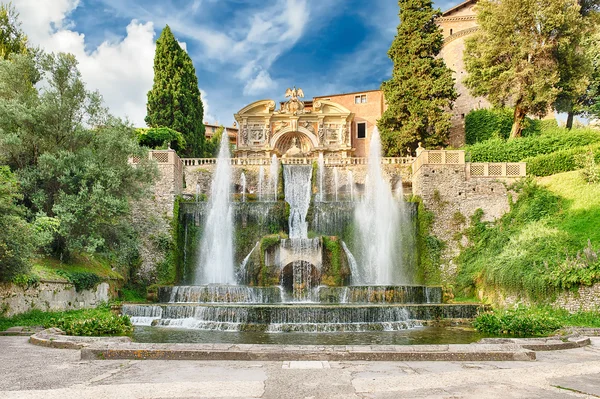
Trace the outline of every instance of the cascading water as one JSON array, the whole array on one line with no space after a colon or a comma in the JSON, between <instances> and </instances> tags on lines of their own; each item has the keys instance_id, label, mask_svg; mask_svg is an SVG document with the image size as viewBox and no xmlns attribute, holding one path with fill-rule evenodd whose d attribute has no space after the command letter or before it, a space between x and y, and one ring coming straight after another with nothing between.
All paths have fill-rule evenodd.
<instances>
[{"instance_id":1,"label":"cascading water","mask_svg":"<svg viewBox=\"0 0 600 399\"><path fill-rule=\"evenodd\" d=\"M319 185L318 200L319 202L323 202L325 200L325 196L323 184L325 171L325 166L323 153L321 152L318 157L318 180L319 178L318 185Z\"/></svg>"},{"instance_id":2,"label":"cascading water","mask_svg":"<svg viewBox=\"0 0 600 399\"><path fill-rule=\"evenodd\" d=\"M246 176L244 172L242 172L240 177L240 181L242 197L242 202L245 202L246 200Z\"/></svg>"},{"instance_id":3,"label":"cascading water","mask_svg":"<svg viewBox=\"0 0 600 399\"><path fill-rule=\"evenodd\" d=\"M229 142L228 135L223 133L211 188L211 195L209 201L209 209L201 242L198 265L194 279L195 284L237 284L234 273L233 250L233 222L230 190L232 179L232 167L230 161Z\"/></svg>"},{"instance_id":4,"label":"cascading water","mask_svg":"<svg viewBox=\"0 0 600 399\"><path fill-rule=\"evenodd\" d=\"M313 271L314 266L303 260L309 258L311 253L317 250L319 239L308 239L308 225L306 218L310 204L311 194L312 165L284 165L285 201L290 205L289 228L289 240L282 240L282 247L289 249L296 260L290 265L283 265L282 278L282 286L288 285L285 280L289 278L290 270L286 272L286 268L291 267L291 281L293 298L298 301L310 301L314 284Z\"/></svg>"},{"instance_id":5,"label":"cascading water","mask_svg":"<svg viewBox=\"0 0 600 399\"><path fill-rule=\"evenodd\" d=\"M279 162L277 157L274 153L272 156L270 168L269 173L269 183L270 189L272 196L272 201L277 201L278 182L279 172Z\"/></svg>"},{"instance_id":6,"label":"cascading water","mask_svg":"<svg viewBox=\"0 0 600 399\"><path fill-rule=\"evenodd\" d=\"M355 201L354 200L354 178L353 174L351 170L347 170L347 192L351 202Z\"/></svg>"},{"instance_id":7,"label":"cascading water","mask_svg":"<svg viewBox=\"0 0 600 399\"><path fill-rule=\"evenodd\" d=\"M261 201L262 201L263 197L263 192L264 176L265 172L264 171L264 167L262 164L259 169L258 185L257 189L258 193L258 200Z\"/></svg>"},{"instance_id":8,"label":"cascading water","mask_svg":"<svg viewBox=\"0 0 600 399\"><path fill-rule=\"evenodd\" d=\"M358 234L355 253L359 254L359 265L361 269L359 284L384 285L406 283L406 279L399 267L401 265L400 220L401 204L394 199L390 185L384 178L381 167L381 144L378 130L375 126L371 139L369 152L368 175L365 184L364 198L358 205L355 212Z\"/></svg>"}]
</instances>

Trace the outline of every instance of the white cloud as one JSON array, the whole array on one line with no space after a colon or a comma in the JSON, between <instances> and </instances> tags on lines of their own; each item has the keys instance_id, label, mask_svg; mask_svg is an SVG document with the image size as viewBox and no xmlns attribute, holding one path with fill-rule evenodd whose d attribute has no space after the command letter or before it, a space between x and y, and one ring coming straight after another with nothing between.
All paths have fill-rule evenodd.
<instances>
[{"instance_id":1,"label":"white cloud","mask_svg":"<svg viewBox=\"0 0 600 399\"><path fill-rule=\"evenodd\" d=\"M276 87L275 83L272 79L269 73L265 70L261 70L253 79L250 79L244 88L244 95L252 96L256 96L264 93Z\"/></svg>"}]
</instances>

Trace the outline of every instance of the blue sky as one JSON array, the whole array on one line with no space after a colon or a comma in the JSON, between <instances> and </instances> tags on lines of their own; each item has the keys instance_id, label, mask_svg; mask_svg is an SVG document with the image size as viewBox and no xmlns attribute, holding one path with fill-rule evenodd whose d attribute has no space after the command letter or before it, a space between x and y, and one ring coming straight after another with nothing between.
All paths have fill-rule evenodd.
<instances>
[{"instance_id":1,"label":"blue sky","mask_svg":"<svg viewBox=\"0 0 600 399\"><path fill-rule=\"evenodd\" d=\"M389 77L392 65L386 54L399 22L397 1L391 0L78 0L15 0L14 5L20 13L24 29L32 42L50 51L67 51L75 54L80 62L80 69L89 89L99 90L113 113L127 118L141 127L145 113L146 93L152 86L154 42L167 23L193 59L206 108L205 121L230 125L233 121L233 114L247 104L260 99L282 100L286 88L295 85L302 88L307 97L379 88L381 81ZM439 0L434 4L443 10L462 2L458 0Z\"/></svg>"}]
</instances>

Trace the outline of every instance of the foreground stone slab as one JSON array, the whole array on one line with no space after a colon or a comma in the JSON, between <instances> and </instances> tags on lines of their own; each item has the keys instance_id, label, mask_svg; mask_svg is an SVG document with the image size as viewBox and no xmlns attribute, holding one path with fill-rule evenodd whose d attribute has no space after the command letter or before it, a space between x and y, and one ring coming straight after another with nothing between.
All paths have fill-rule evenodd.
<instances>
[{"instance_id":1,"label":"foreground stone slab","mask_svg":"<svg viewBox=\"0 0 600 399\"><path fill-rule=\"evenodd\" d=\"M81 360L105 360L125 359L146 360L235 360L258 361L532 361L536 359L535 352L521 347L515 344L487 344L407 346L348 346L343 351L341 346L314 346L306 345L301 348L297 346L274 345L222 344L156 344L129 343L108 345L94 344L81 348Z\"/></svg>"}]
</instances>

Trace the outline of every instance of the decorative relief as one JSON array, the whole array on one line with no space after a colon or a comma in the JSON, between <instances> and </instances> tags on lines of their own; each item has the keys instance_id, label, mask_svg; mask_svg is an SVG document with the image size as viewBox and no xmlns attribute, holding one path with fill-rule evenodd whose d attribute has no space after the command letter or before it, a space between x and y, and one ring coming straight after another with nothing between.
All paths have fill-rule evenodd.
<instances>
[{"instance_id":1,"label":"decorative relief","mask_svg":"<svg viewBox=\"0 0 600 399\"><path fill-rule=\"evenodd\" d=\"M310 122L308 121L304 121L306 122L302 122L301 126L303 127L312 133L315 134L315 129L314 125Z\"/></svg>"},{"instance_id":2,"label":"decorative relief","mask_svg":"<svg viewBox=\"0 0 600 399\"><path fill-rule=\"evenodd\" d=\"M322 119L319 123L318 128L318 137L319 145L322 146L324 145L325 137L325 130L323 121Z\"/></svg>"},{"instance_id":3,"label":"decorative relief","mask_svg":"<svg viewBox=\"0 0 600 399\"><path fill-rule=\"evenodd\" d=\"M253 144L263 143L267 138L267 128L262 124L255 124L257 123L250 125L249 129L249 133L250 139Z\"/></svg>"},{"instance_id":4,"label":"decorative relief","mask_svg":"<svg viewBox=\"0 0 600 399\"><path fill-rule=\"evenodd\" d=\"M301 88L296 89L295 85L293 89L288 88L286 91L285 97L291 97L290 100L283 104L282 108L281 113L288 113L294 115L300 114L304 112L304 102L298 99L299 97L302 98L305 96Z\"/></svg>"},{"instance_id":5,"label":"decorative relief","mask_svg":"<svg viewBox=\"0 0 600 399\"><path fill-rule=\"evenodd\" d=\"M248 143L248 126L246 121L244 121L241 134L242 141L242 145L247 145Z\"/></svg>"}]
</instances>

